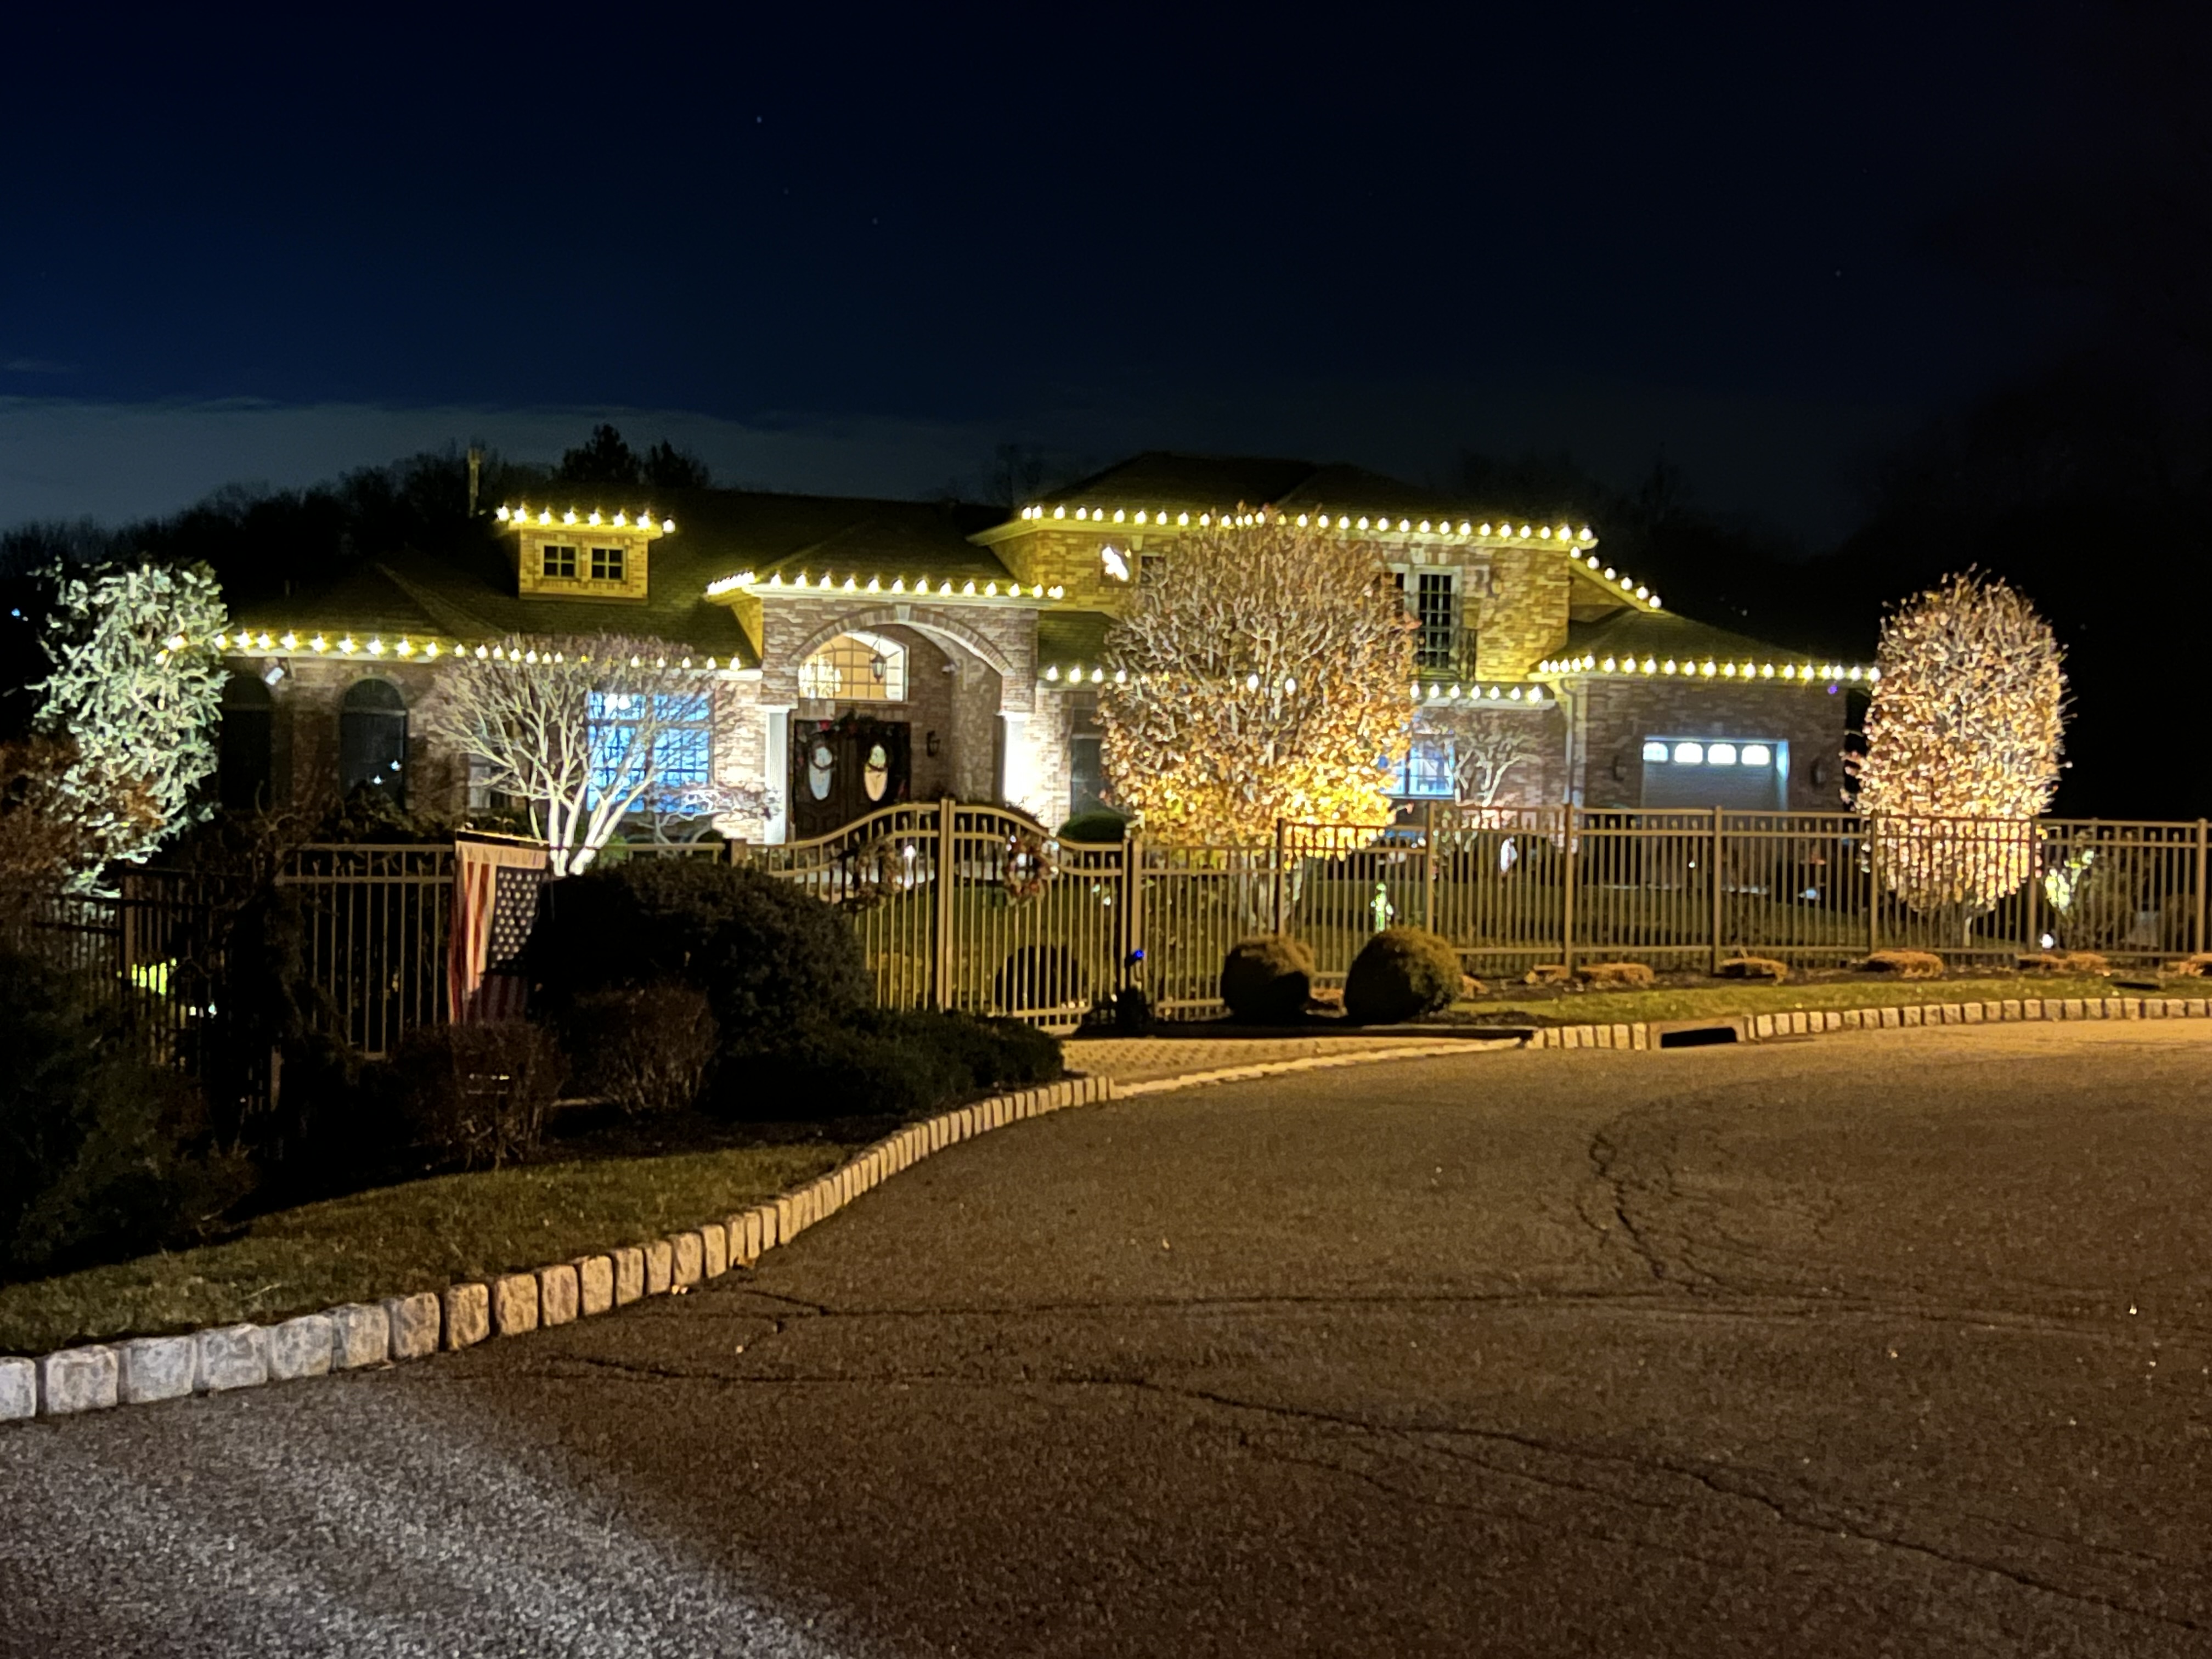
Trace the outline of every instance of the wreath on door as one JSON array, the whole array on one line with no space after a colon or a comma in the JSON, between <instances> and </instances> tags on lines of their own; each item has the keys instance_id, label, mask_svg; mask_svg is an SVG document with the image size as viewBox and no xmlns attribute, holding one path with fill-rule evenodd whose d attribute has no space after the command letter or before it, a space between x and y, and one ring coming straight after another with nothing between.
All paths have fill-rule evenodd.
<instances>
[{"instance_id":1,"label":"wreath on door","mask_svg":"<svg viewBox=\"0 0 2212 1659\"><path fill-rule=\"evenodd\" d=\"M849 910L866 910L894 896L909 883L909 861L915 855L911 842L902 842L895 835L878 835L843 854L847 875L840 903Z\"/></svg>"},{"instance_id":2,"label":"wreath on door","mask_svg":"<svg viewBox=\"0 0 2212 1659\"><path fill-rule=\"evenodd\" d=\"M1011 900L1019 903L1041 894L1056 872L1057 844L1036 830L1018 830L1008 836L1003 880L1003 888Z\"/></svg>"}]
</instances>

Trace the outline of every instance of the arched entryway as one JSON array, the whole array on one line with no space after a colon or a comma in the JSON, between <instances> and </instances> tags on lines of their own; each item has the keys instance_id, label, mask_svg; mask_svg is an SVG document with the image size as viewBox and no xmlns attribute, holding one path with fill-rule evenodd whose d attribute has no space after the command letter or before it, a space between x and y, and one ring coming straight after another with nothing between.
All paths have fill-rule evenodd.
<instances>
[{"instance_id":1,"label":"arched entryway","mask_svg":"<svg viewBox=\"0 0 2212 1659\"><path fill-rule=\"evenodd\" d=\"M797 701L791 712L785 781L790 837L801 840L827 834L880 806L912 799L988 799L996 793L1002 675L974 643L915 618L861 614L810 641L797 669Z\"/></svg>"}]
</instances>

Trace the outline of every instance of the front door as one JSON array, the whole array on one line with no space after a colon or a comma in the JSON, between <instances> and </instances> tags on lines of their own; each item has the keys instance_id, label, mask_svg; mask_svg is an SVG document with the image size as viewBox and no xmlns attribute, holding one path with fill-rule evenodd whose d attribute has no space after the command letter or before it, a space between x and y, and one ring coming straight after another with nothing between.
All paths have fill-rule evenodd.
<instances>
[{"instance_id":1,"label":"front door","mask_svg":"<svg viewBox=\"0 0 2212 1659\"><path fill-rule=\"evenodd\" d=\"M908 724L849 715L836 721L795 722L791 750L788 788L793 838L803 840L827 835L873 810L908 799L910 786L910 734Z\"/></svg>"}]
</instances>

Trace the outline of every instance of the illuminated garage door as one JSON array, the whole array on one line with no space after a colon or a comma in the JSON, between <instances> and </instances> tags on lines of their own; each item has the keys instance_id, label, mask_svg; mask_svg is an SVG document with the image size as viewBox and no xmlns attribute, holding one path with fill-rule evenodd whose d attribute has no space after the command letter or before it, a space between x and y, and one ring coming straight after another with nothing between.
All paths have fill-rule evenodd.
<instances>
[{"instance_id":1,"label":"illuminated garage door","mask_svg":"<svg viewBox=\"0 0 2212 1659\"><path fill-rule=\"evenodd\" d=\"M1641 805L1649 807L1720 807L1747 811L1779 810L1786 801L1788 744L1764 738L1682 738L1652 737L1644 740Z\"/></svg>"}]
</instances>

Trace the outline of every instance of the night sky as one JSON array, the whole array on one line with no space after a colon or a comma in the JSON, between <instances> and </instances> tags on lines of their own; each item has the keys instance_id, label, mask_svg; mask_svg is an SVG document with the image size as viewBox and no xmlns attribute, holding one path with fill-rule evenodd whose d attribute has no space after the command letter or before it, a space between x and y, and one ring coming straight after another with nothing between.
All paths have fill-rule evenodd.
<instances>
[{"instance_id":1,"label":"night sky","mask_svg":"<svg viewBox=\"0 0 2212 1659\"><path fill-rule=\"evenodd\" d=\"M1561 450L1625 483L1666 453L1711 507L1756 514L1821 546L1847 529L1867 453L2053 349L2082 319L2066 299L1977 275L1942 251L1941 227L2035 167L2094 107L2073 9L1915 4L1343 9L1337 14L1026 8L945 17L820 7L478 11L273 11L246 21L50 7L0 27L11 73L0 118L0 520L168 510L232 478L295 484L417 448L481 438L520 459L550 459L601 415L696 449L725 482L912 495L981 478L995 443L1036 443L1068 471L1153 446L1346 459L1442 483L1462 450Z\"/></svg>"}]
</instances>

